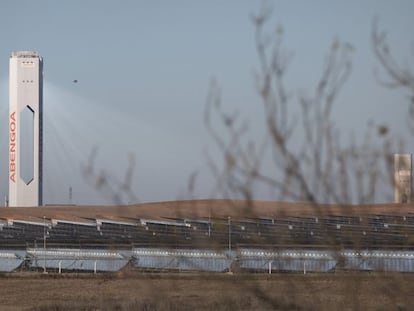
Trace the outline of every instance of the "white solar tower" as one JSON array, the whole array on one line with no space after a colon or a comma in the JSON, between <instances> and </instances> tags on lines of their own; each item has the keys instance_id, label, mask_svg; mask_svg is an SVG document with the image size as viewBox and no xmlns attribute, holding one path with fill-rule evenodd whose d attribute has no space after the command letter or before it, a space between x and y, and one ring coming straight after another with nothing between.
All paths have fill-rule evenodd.
<instances>
[{"instance_id":1,"label":"white solar tower","mask_svg":"<svg viewBox=\"0 0 414 311\"><path fill-rule=\"evenodd\" d=\"M10 59L9 86L9 162L9 206L13 207L20 206L38 206L42 205L42 112L43 84L42 59L37 52L27 51L19 51L17 52L12 52Z\"/></svg>"},{"instance_id":2,"label":"white solar tower","mask_svg":"<svg viewBox=\"0 0 414 311\"><path fill-rule=\"evenodd\" d=\"M394 154L394 171L395 177L394 175L395 180L394 191L395 203L411 203L412 189L412 154Z\"/></svg>"}]
</instances>

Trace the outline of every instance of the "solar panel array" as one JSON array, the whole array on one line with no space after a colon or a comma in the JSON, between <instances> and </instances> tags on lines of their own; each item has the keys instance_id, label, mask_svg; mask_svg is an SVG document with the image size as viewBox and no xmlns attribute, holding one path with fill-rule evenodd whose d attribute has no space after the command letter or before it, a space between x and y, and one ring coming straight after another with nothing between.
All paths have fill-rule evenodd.
<instances>
[{"instance_id":1,"label":"solar panel array","mask_svg":"<svg viewBox=\"0 0 414 311\"><path fill-rule=\"evenodd\" d=\"M32 220L6 219L0 220L0 271L10 271L22 266L26 269L40 269L45 266L49 269L99 271L116 271L129 264L141 269L227 271L234 267L246 270L269 271L329 271L336 269L414 271L414 255L408 251L414 246L414 215L384 215L344 216L332 215L295 217L285 216L270 218L221 218L183 219L122 219L118 220L100 219L82 219L75 221L59 219L30 219ZM103 255L109 249L114 250L115 257Z\"/></svg>"},{"instance_id":2,"label":"solar panel array","mask_svg":"<svg viewBox=\"0 0 414 311\"><path fill-rule=\"evenodd\" d=\"M241 248L234 250L191 249L151 248L145 247L126 250L88 249L78 249L62 248L54 249L28 248L24 251L20 250L0 251L0 271L26 270L69 271L112 272L121 270L129 264L135 268L160 271L201 271L216 272L237 271L278 272L329 272L339 270L414 272L414 251L388 250L370 250L358 251L351 249L338 251L315 249L263 249Z\"/></svg>"},{"instance_id":3,"label":"solar panel array","mask_svg":"<svg viewBox=\"0 0 414 311\"><path fill-rule=\"evenodd\" d=\"M305 246L312 245L323 246L340 245L344 247L374 248L383 247L410 247L414 245L414 216L386 215L371 215L363 217L351 216L291 217L244 219L238 219L184 220L166 221L134 219L127 222L97 219L78 222L52 219L35 221L9 220L0 222L0 246L4 247L21 246L36 246L46 238L48 244L59 246L75 245L84 246L121 244L126 245L184 247L196 247L207 245L226 246L230 239L232 244L252 247L281 246L290 245Z\"/></svg>"},{"instance_id":4,"label":"solar panel array","mask_svg":"<svg viewBox=\"0 0 414 311\"><path fill-rule=\"evenodd\" d=\"M51 269L60 271L64 270L87 271L92 271L96 272L100 271L111 272L117 271L125 267L129 263L130 258L116 251L110 250L84 249L39 249L27 249L27 267L33 269Z\"/></svg>"},{"instance_id":5,"label":"solar panel array","mask_svg":"<svg viewBox=\"0 0 414 311\"><path fill-rule=\"evenodd\" d=\"M221 272L228 271L231 264L232 260L226 253L215 250L174 249L163 249L141 248L134 248L132 253L133 259L132 263L135 267L145 269L168 270L202 271Z\"/></svg>"}]
</instances>

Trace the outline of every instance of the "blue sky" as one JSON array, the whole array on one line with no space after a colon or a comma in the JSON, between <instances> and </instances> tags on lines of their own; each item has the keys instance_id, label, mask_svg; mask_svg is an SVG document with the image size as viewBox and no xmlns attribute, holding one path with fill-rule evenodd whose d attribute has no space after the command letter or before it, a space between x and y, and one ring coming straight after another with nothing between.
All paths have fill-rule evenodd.
<instances>
[{"instance_id":1,"label":"blue sky","mask_svg":"<svg viewBox=\"0 0 414 311\"><path fill-rule=\"evenodd\" d=\"M183 1L119 1L99 0L43 1L2 0L0 4L0 165L0 195L7 195L7 161L8 61L12 50L36 50L44 57L45 162L44 191L45 203L68 203L68 187L73 187L73 201L79 204L111 203L109 199L93 189L83 178L81 169L94 147L99 147L95 165L115 178L122 179L129 153L134 153L137 163L132 189L140 201L161 201L187 197L187 180L194 171L199 172L194 196L202 198L211 196L214 182L207 165L206 149L220 160L202 121L209 83L214 77L222 87L223 103L229 110L238 109L252 123L253 135L259 135L262 112L259 99L255 91L253 74L258 65L254 42L254 29L249 16L260 8L261 1ZM380 28L387 30L393 53L402 61L412 66L414 1L269 1L273 9L269 30L281 25L284 30L284 44L294 55L287 77L289 88L293 91L312 91L321 72L324 59L334 38L353 45L353 71L335 104L334 118L346 137L351 131L362 134L369 119L388 124L397 135L404 130L404 114L407 108L407 94L400 90L391 90L380 86L373 73L378 64L372 51L370 39L373 17L378 16ZM409 152L414 146L408 145Z\"/></svg>"}]
</instances>

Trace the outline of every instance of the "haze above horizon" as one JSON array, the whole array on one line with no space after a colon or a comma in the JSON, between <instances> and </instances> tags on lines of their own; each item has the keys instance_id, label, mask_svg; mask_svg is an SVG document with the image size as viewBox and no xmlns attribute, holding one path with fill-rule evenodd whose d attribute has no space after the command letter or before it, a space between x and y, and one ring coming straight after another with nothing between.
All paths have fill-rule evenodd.
<instances>
[{"instance_id":1,"label":"haze above horizon","mask_svg":"<svg viewBox=\"0 0 414 311\"><path fill-rule=\"evenodd\" d=\"M215 182L209 168L206 152L218 163L224 161L213 145L203 123L206 100L211 79L217 79L222 91L222 106L229 111L237 110L249 122L251 140L260 140L263 136L263 114L255 86L254 73L259 65L255 48L254 29L250 15L259 11L261 1L140 1L91 0L52 1L6 0L0 2L0 24L2 43L0 47L0 196L7 195L8 123L8 70L10 52L18 50L37 50L44 59L44 204L69 203L69 187L73 190L73 204L112 204L114 198L96 190L96 183L88 181L84 174L92 154L96 151L93 169L99 174L103 169L112 182L122 181L128 168L128 155L133 154L136 162L133 179L130 188L137 200L143 202L220 196L214 189ZM379 67L371 46L372 19L378 17L380 28L386 30L393 54L408 68L413 68L414 1L320 1L268 1L274 10L268 26L270 31L281 25L284 31L284 45L294 56L286 77L288 88L293 92L311 92L321 74L325 58L334 39L350 43L354 47L352 72L334 105L333 116L346 141L352 133L357 137L364 132L369 121L385 124L392 130L392 135L404 135L408 96L407 92L382 86L373 72ZM256 199L275 200L268 188L259 188ZM197 175L194 191L190 196L187 188L188 180L195 171ZM408 141L405 147L408 153L414 150L414 144ZM128 204L127 198L119 198Z\"/></svg>"}]
</instances>

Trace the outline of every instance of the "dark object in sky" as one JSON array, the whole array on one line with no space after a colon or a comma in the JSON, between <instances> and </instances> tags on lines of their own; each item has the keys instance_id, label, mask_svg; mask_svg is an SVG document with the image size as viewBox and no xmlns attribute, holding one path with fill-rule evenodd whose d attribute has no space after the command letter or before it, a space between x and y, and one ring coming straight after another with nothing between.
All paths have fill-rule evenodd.
<instances>
[{"instance_id":1,"label":"dark object in sky","mask_svg":"<svg viewBox=\"0 0 414 311\"><path fill-rule=\"evenodd\" d=\"M378 128L378 134L381 136L385 136L388 132L389 131L388 127L384 125L380 125Z\"/></svg>"},{"instance_id":2,"label":"dark object in sky","mask_svg":"<svg viewBox=\"0 0 414 311\"><path fill-rule=\"evenodd\" d=\"M76 78L74 81L73 79L73 83L78 83L78 80Z\"/></svg>"}]
</instances>

